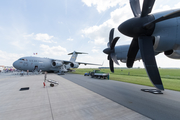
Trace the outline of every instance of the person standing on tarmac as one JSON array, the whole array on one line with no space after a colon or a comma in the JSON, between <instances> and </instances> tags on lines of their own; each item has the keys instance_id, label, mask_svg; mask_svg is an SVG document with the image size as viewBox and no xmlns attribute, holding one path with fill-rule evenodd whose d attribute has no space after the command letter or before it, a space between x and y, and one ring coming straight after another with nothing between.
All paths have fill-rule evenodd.
<instances>
[{"instance_id":1,"label":"person standing on tarmac","mask_svg":"<svg viewBox=\"0 0 180 120\"><path fill-rule=\"evenodd\" d=\"M23 76L23 69L21 72L21 76Z\"/></svg>"},{"instance_id":2,"label":"person standing on tarmac","mask_svg":"<svg viewBox=\"0 0 180 120\"><path fill-rule=\"evenodd\" d=\"M45 72L44 81L43 83L44 87L43 85L44 89L46 85L45 84L47 76L47 72Z\"/></svg>"}]
</instances>

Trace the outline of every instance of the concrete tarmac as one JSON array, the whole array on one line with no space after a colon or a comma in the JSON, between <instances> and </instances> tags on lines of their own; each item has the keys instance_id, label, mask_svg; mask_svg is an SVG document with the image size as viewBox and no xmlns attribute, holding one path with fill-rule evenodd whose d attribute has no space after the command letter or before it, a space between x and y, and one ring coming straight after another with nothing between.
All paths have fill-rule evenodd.
<instances>
[{"instance_id":1,"label":"concrete tarmac","mask_svg":"<svg viewBox=\"0 0 180 120\"><path fill-rule=\"evenodd\" d=\"M140 85L133 84L122 82L110 80L102 80L89 77L81 75L67 74L63 76L62 77L71 81L86 88L115 102L126 107L143 115L154 120L180 120L180 92L178 92L170 90L166 90L161 94L154 94L141 91L141 89L154 89L153 87L149 87Z\"/></svg>"},{"instance_id":2,"label":"concrete tarmac","mask_svg":"<svg viewBox=\"0 0 180 120\"><path fill-rule=\"evenodd\" d=\"M151 118L146 117L111 100L74 83L72 83L78 79L83 82L81 83L88 82L89 78L81 75L68 74L61 76L54 74L48 74L47 79L55 80L55 81L59 82L59 85L52 87L49 86L49 83L46 82L47 87L43 88L44 75L31 75L27 76L27 75L21 77L18 75L14 75L10 73L1 73L0 76L0 120L148 120ZM20 91L19 92L20 88L29 87L29 90ZM99 85L93 84L97 87ZM108 88L104 88L105 90ZM69 81L72 80L73 82ZM114 94L117 95L117 93Z\"/></svg>"}]
</instances>

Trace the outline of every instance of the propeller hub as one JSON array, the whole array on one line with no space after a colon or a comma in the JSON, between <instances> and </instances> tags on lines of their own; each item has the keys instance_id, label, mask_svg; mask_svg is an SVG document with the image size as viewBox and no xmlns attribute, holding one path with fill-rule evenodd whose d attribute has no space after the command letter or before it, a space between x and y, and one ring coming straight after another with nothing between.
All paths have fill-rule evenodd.
<instances>
[{"instance_id":1,"label":"propeller hub","mask_svg":"<svg viewBox=\"0 0 180 120\"><path fill-rule=\"evenodd\" d=\"M134 37L136 38L143 35L149 36L152 35L152 34L154 30L154 26L149 29L144 28L143 25L155 19L154 18L152 15L148 15L150 16L140 17L136 17L128 20L119 25L118 29L119 31L120 32L125 35L130 37Z\"/></svg>"},{"instance_id":2,"label":"propeller hub","mask_svg":"<svg viewBox=\"0 0 180 120\"><path fill-rule=\"evenodd\" d=\"M106 54L109 54L114 52L114 50L109 49L111 48L107 48L102 51Z\"/></svg>"}]
</instances>

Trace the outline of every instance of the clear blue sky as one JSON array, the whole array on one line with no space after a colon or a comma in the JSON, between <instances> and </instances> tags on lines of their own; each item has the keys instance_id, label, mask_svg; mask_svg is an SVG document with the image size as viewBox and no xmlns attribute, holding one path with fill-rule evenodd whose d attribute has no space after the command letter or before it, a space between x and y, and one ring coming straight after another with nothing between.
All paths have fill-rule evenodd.
<instances>
[{"instance_id":1,"label":"clear blue sky","mask_svg":"<svg viewBox=\"0 0 180 120\"><path fill-rule=\"evenodd\" d=\"M104 66L108 66L107 56L102 52L107 46L108 39L110 29L114 27L115 28L115 36L120 36L121 38L116 45L129 44L131 39L119 33L117 29L118 25L127 19L133 17L133 15L129 4L129 0L61 0L1 0L0 5L0 65L6 65L11 66L14 61L19 58L25 56L33 56L33 53L39 53L35 56L52 58L65 60L69 60L71 58L67 54L73 51L86 52L90 54L84 55L79 55L77 61L83 62L98 63L102 63L104 60ZM177 0L156 0L155 5L152 12L156 12L171 9L180 8L180 2ZM167 57L161 54L156 57L157 61L159 67L180 67L180 61L167 58ZM136 61L134 67L143 67L143 63ZM120 63L122 68L126 66L124 63ZM88 67L95 67L93 66L85 66ZM82 64L81 67L85 67ZM142 3L142 0L139 1Z\"/></svg>"}]
</instances>

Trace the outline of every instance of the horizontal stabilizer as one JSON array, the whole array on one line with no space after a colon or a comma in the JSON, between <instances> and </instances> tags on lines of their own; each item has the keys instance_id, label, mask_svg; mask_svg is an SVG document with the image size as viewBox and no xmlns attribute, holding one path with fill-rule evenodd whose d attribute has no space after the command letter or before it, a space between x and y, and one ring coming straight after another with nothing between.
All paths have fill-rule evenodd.
<instances>
[{"instance_id":1,"label":"horizontal stabilizer","mask_svg":"<svg viewBox=\"0 0 180 120\"><path fill-rule=\"evenodd\" d=\"M78 54L87 54L89 53L78 52L74 51L74 52L68 54L68 55L72 55L73 53Z\"/></svg>"}]
</instances>

